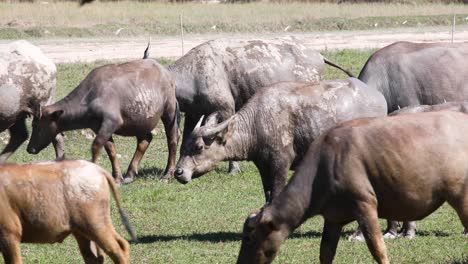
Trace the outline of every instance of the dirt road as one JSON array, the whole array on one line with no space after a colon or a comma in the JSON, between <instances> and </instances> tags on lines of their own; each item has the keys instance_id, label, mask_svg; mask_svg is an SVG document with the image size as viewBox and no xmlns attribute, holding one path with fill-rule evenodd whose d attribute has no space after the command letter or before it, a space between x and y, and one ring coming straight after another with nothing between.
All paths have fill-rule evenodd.
<instances>
[{"instance_id":1,"label":"dirt road","mask_svg":"<svg viewBox=\"0 0 468 264\"><path fill-rule=\"evenodd\" d=\"M265 39L292 36L304 41L309 46L318 50L379 48L396 41L430 42L435 41L451 41L451 33L449 28L425 28L421 29L404 29L381 31L368 31L316 33L297 33L265 34L242 34L192 35L185 36L184 43L184 53L197 45L208 40L217 38L238 39ZM77 62L78 61L89 62L97 60L130 59L141 58L148 38L143 37L131 38L114 38L86 39L48 39L30 40L35 44L39 46L45 53L57 63ZM181 37L152 36L151 57L157 57L176 58L182 55ZM454 36L455 42L468 41L468 28L457 28ZM0 50L6 49L7 41L1 40L0 45Z\"/></svg>"}]
</instances>

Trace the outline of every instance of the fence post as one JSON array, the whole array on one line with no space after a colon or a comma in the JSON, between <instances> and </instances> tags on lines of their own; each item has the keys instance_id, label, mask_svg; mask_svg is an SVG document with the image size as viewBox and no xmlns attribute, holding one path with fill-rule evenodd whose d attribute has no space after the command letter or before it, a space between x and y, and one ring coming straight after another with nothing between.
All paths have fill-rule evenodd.
<instances>
[{"instance_id":1,"label":"fence post","mask_svg":"<svg viewBox=\"0 0 468 264\"><path fill-rule=\"evenodd\" d=\"M181 37L181 44L182 52L181 56L185 55L184 54L184 37L183 22L183 13L181 13L180 16L180 21Z\"/></svg>"}]
</instances>

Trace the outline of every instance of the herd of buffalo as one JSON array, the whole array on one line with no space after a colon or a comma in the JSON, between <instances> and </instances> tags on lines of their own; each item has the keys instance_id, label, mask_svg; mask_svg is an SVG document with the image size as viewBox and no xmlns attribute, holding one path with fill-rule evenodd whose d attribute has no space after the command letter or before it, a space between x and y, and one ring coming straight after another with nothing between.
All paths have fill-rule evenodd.
<instances>
[{"instance_id":1,"label":"herd of buffalo","mask_svg":"<svg viewBox=\"0 0 468 264\"><path fill-rule=\"evenodd\" d=\"M116 263L129 263L129 243L115 231L110 218L110 193L116 200L121 218L132 239L136 240L136 235L121 207L117 186L122 183L130 183L137 177L139 164L153 137L151 132L162 119L167 137L168 159L162 182L174 177L183 184L212 170L222 161L229 161L229 171L233 173L240 171L238 161L252 161L258 169L267 203L258 211L250 214L244 224L241 249L236 263L271 263L289 234L309 218L321 214L325 220L320 248L320 263L332 263L343 226L357 219L360 228L349 239L365 241L377 263L389 263L384 239L398 236L398 221L404 221L401 235L410 238L415 236L416 226L414 221L422 219L446 202L455 209L468 236L468 102L468 44L422 43L397 42L375 52L367 61L357 79L353 74L323 57L295 38L239 41L211 40L198 46L166 68L145 54L142 59L119 64L110 64L94 69L64 98L54 103L56 67L38 48L25 41L12 42L9 51L0 54L0 131L9 130L10 138L0 157L0 196L0 249L6 263L21 263L20 242L47 243L61 242L70 234L74 235L86 263L103 263L105 252ZM96 133L91 147L92 161L65 159L63 131L87 128ZM29 138L25 120L32 116L32 133L26 150L35 155L52 143L58 160L19 165L4 164L17 148ZM136 150L125 175L121 172L113 139L113 134L137 138ZM326 65L342 70L350 78L338 80L321 80ZM112 165L112 175L95 164L104 146ZM180 112L184 112L184 125L179 160L176 164ZM378 218L388 219L388 228L382 236ZM289 169L296 172L287 184Z\"/></svg>"}]
</instances>

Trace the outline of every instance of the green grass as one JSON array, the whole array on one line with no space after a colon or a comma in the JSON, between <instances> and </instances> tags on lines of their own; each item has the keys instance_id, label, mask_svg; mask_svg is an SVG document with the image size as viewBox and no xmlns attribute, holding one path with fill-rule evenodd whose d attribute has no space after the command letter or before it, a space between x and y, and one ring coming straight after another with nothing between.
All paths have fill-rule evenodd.
<instances>
[{"instance_id":1,"label":"green grass","mask_svg":"<svg viewBox=\"0 0 468 264\"><path fill-rule=\"evenodd\" d=\"M138 180L130 185L124 185L120 189L124 205L141 241L131 245L132 263L234 263L240 244L240 232L244 219L250 211L259 209L263 204L263 194L257 169L250 163L242 162L243 171L239 175L231 176L226 173L227 163L221 163L218 169L184 186L176 182L161 184L156 180L165 166L167 152L161 126L142 162ZM441 209L422 221L418 222L418 236L412 241L401 239L386 242L392 263L468 263L468 239L461 235L463 228L454 211L445 204ZM322 217L315 217L299 228L283 245L276 263L318 263L319 257L320 234L322 229ZM76 243L73 238L67 238L63 244L45 245L22 244L22 253L25 263L82 263ZM364 243L349 243L346 238L356 226L352 224L347 226L337 249L336 263L372 263L372 258ZM93 68L105 62L97 62L90 64L70 64L58 65L58 98L63 97ZM371 51L341 51L336 53L324 52L327 57L340 64L351 69L356 75ZM90 159L90 142L79 131L66 133L66 148L68 157ZM121 166L124 170L129 162L136 144L133 138L116 137L116 145L120 158ZM24 146L12 157L11 162L25 162L52 159L54 155L51 146L36 156L27 154ZM123 229L114 207L112 208L114 224L120 233L128 238ZM110 166L107 157L102 155L100 164L110 171ZM326 75L330 78L343 77L340 72L331 72Z\"/></svg>"},{"instance_id":2,"label":"green grass","mask_svg":"<svg viewBox=\"0 0 468 264\"><path fill-rule=\"evenodd\" d=\"M437 26L450 26L453 20L452 15L457 14L457 26L467 25L468 6L457 4L414 3L410 4L389 3L385 4L372 3L346 4L340 5L328 3L260 3L238 4L218 4L214 5L187 3L179 4L140 2L95 3L79 8L76 3L50 1L47 5L38 1L34 3L0 3L0 39L66 37L115 37L115 32L122 27L119 36L124 37L153 34L154 35L180 35L180 15L183 15L185 33L259 33L282 32L288 27L288 32L359 30Z\"/></svg>"}]
</instances>

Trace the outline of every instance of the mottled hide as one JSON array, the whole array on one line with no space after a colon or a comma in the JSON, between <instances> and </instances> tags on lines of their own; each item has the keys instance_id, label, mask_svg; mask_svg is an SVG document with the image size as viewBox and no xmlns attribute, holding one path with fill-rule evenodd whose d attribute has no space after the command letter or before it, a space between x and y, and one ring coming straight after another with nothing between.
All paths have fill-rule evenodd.
<instances>
[{"instance_id":1,"label":"mottled hide","mask_svg":"<svg viewBox=\"0 0 468 264\"><path fill-rule=\"evenodd\" d=\"M403 221L412 221L425 218L446 202L455 209L465 229L465 234L468 230L468 149L468 115L451 111L410 114L388 117L355 119L341 124L331 129L312 144L299 167L286 187L272 203L266 206L258 213L251 214L245 221L241 248L237 263L271 263L277 254L282 243L293 231L309 218L320 214L325 219L320 248L320 263L332 263L343 226L356 219L359 223L372 256L379 263L388 264L389 260L379 224L378 217Z\"/></svg>"},{"instance_id":2,"label":"mottled hide","mask_svg":"<svg viewBox=\"0 0 468 264\"><path fill-rule=\"evenodd\" d=\"M446 102L468 100L468 43L421 43L397 42L375 52L368 60L359 75L359 79L382 93L387 101L388 112L392 112L403 107L423 104L428 105L440 104Z\"/></svg>"},{"instance_id":3,"label":"mottled hide","mask_svg":"<svg viewBox=\"0 0 468 264\"><path fill-rule=\"evenodd\" d=\"M21 263L20 243L52 243L61 242L72 233L77 241L85 263L103 263L102 249L116 263L129 264L129 244L115 230L112 224L110 212L110 193L114 197L122 220L132 239L136 239L134 231L122 209L118 192L111 175L98 166L90 162L77 160L64 160L57 162L45 162L20 165L12 164L0 166L0 250L7 264L14 264ZM91 251L91 247L94 242L99 249L97 255Z\"/></svg>"},{"instance_id":4,"label":"mottled hide","mask_svg":"<svg viewBox=\"0 0 468 264\"><path fill-rule=\"evenodd\" d=\"M225 160L246 160L253 161L259 170L267 200L274 197L281 191L285 184L288 170L293 169L302 159L310 143L327 130L340 122L359 117L385 116L387 111L384 98L380 93L354 78L342 80L324 81L314 84L283 82L267 87L256 93L241 110L229 119L217 125L215 113L208 117L205 125L195 129L190 136L186 148L182 152L177 166L175 178L184 184L213 169L218 162Z\"/></svg>"},{"instance_id":5,"label":"mottled hide","mask_svg":"<svg viewBox=\"0 0 468 264\"><path fill-rule=\"evenodd\" d=\"M194 48L173 64L169 66L169 71L173 74L177 86L176 93L182 112L185 112L185 122L181 150L182 154L189 136L201 116L217 112L220 121L226 120L242 107L254 94L262 88L281 81L300 82L316 82L320 80L320 76L324 69L324 58L316 51L307 47L301 42L295 39L254 40L246 41L235 41L218 39L206 42Z\"/></svg>"},{"instance_id":6,"label":"mottled hide","mask_svg":"<svg viewBox=\"0 0 468 264\"><path fill-rule=\"evenodd\" d=\"M0 155L0 164L5 162L14 151L27 139L28 135L25 123L26 117L31 114L38 114L32 105L46 105L52 103L56 87L56 67L54 63L44 55L40 49L26 41L17 41L10 43L6 51L0 53L0 132L9 129L11 137L7 145ZM63 152L60 136L55 143L57 157L63 157Z\"/></svg>"},{"instance_id":7,"label":"mottled hide","mask_svg":"<svg viewBox=\"0 0 468 264\"><path fill-rule=\"evenodd\" d=\"M136 137L137 141L136 151L127 171L126 182L132 182L138 173L138 166L153 137L151 133L161 118L165 128L169 152L167 165L164 174L164 178L171 177L175 168L176 158L178 119L178 108L175 96L175 86L169 72L153 59L143 59L120 64L110 64L95 69L67 96L53 105L42 107L42 115L33 120L33 132L27 150L32 153L37 153L47 146L56 134L67 130L90 128L97 134L92 145L92 161L96 162L102 148L104 146L111 162L113 171L113 175L119 183L122 179L122 174L117 159L117 155L112 136L113 134Z\"/></svg>"}]
</instances>

